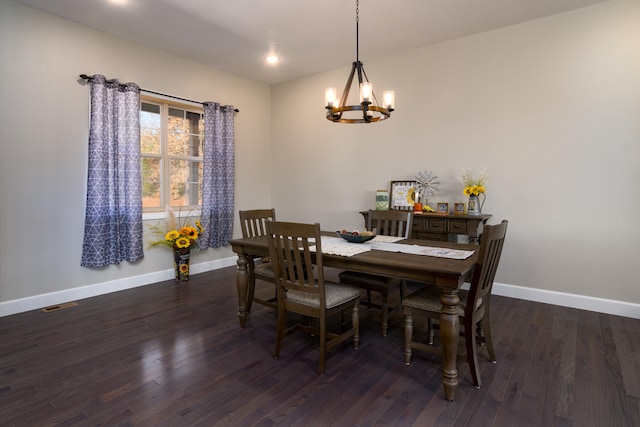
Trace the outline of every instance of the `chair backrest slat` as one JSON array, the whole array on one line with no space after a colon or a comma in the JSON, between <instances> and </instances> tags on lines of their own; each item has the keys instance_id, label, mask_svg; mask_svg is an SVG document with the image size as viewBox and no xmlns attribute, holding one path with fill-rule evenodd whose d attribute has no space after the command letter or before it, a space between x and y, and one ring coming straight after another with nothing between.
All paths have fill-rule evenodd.
<instances>
[{"instance_id":1,"label":"chair backrest slat","mask_svg":"<svg viewBox=\"0 0 640 427\"><path fill-rule=\"evenodd\" d=\"M243 238L247 238L263 236L267 234L266 221L276 221L275 213L275 209L257 209L253 210L249 210L239 211L242 234Z\"/></svg>"},{"instance_id":2,"label":"chair backrest slat","mask_svg":"<svg viewBox=\"0 0 640 427\"><path fill-rule=\"evenodd\" d=\"M507 229L508 221L503 220L500 224L485 226L481 239L481 243L479 251L478 258L473 274L467 304L465 310L465 316L472 316L478 319L482 317L485 311L489 309L490 295L502 252Z\"/></svg>"},{"instance_id":3,"label":"chair backrest slat","mask_svg":"<svg viewBox=\"0 0 640 427\"><path fill-rule=\"evenodd\" d=\"M387 210L369 210L368 214L367 229L371 231L376 228L376 234L381 235L394 236L406 238L410 238L411 232L413 215L413 211Z\"/></svg>"}]
</instances>

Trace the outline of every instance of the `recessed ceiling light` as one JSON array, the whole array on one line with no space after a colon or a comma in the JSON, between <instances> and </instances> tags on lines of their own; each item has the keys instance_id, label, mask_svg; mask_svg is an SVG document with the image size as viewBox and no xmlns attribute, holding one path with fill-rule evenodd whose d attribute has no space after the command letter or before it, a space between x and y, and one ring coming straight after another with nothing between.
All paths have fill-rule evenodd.
<instances>
[{"instance_id":1,"label":"recessed ceiling light","mask_svg":"<svg viewBox=\"0 0 640 427\"><path fill-rule=\"evenodd\" d=\"M271 64L275 64L279 61L279 57L277 55L273 54L272 54L266 57L266 59L267 63Z\"/></svg>"}]
</instances>

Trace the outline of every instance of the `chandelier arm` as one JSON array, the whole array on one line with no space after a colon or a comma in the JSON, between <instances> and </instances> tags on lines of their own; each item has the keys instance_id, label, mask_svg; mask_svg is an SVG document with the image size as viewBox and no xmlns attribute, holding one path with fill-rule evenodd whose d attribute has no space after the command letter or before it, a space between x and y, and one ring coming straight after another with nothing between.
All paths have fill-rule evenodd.
<instances>
[{"instance_id":1,"label":"chandelier arm","mask_svg":"<svg viewBox=\"0 0 640 427\"><path fill-rule=\"evenodd\" d=\"M348 104L347 103L349 93L357 66L357 62L353 62L352 67L343 92L339 106L339 107L343 107Z\"/></svg>"},{"instance_id":2,"label":"chandelier arm","mask_svg":"<svg viewBox=\"0 0 640 427\"><path fill-rule=\"evenodd\" d=\"M363 80L363 74L364 70L362 62L358 61L357 61L356 65L358 77L358 83L359 85L362 84ZM366 78L366 72L364 75L365 75ZM368 82L368 78L366 81Z\"/></svg>"}]
</instances>

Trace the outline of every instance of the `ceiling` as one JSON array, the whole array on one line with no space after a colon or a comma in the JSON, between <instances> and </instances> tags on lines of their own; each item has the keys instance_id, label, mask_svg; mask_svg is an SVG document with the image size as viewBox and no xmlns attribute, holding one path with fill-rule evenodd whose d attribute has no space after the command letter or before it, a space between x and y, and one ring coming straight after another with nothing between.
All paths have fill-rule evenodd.
<instances>
[{"instance_id":1,"label":"ceiling","mask_svg":"<svg viewBox=\"0 0 640 427\"><path fill-rule=\"evenodd\" d=\"M39 0L13 0L18 2L144 45L202 63L236 75L271 84L276 84L337 68L349 66L356 58L356 39L355 0ZM361 0L359 7L359 58L365 63L370 60L449 40L556 14L602 2L607 0ZM277 65L266 64L265 57L272 52L281 58Z\"/></svg>"}]
</instances>

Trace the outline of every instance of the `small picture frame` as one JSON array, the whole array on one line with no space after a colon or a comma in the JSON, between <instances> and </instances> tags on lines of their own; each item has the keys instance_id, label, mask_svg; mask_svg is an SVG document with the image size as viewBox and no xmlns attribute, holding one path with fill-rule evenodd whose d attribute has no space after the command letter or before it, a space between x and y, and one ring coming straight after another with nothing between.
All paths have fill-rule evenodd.
<instances>
[{"instance_id":1,"label":"small picture frame","mask_svg":"<svg viewBox=\"0 0 640 427\"><path fill-rule=\"evenodd\" d=\"M437 205L437 213L442 214L448 214L449 212L449 203L445 202L438 202Z\"/></svg>"},{"instance_id":2,"label":"small picture frame","mask_svg":"<svg viewBox=\"0 0 640 427\"><path fill-rule=\"evenodd\" d=\"M454 204L454 211L453 213L457 215L464 215L465 213L465 203L461 202L457 202L455 203Z\"/></svg>"},{"instance_id":3,"label":"small picture frame","mask_svg":"<svg viewBox=\"0 0 640 427\"><path fill-rule=\"evenodd\" d=\"M417 182L415 181L406 180L404 181L391 181L389 196L389 208L399 210L413 210L415 202L415 190Z\"/></svg>"}]
</instances>

